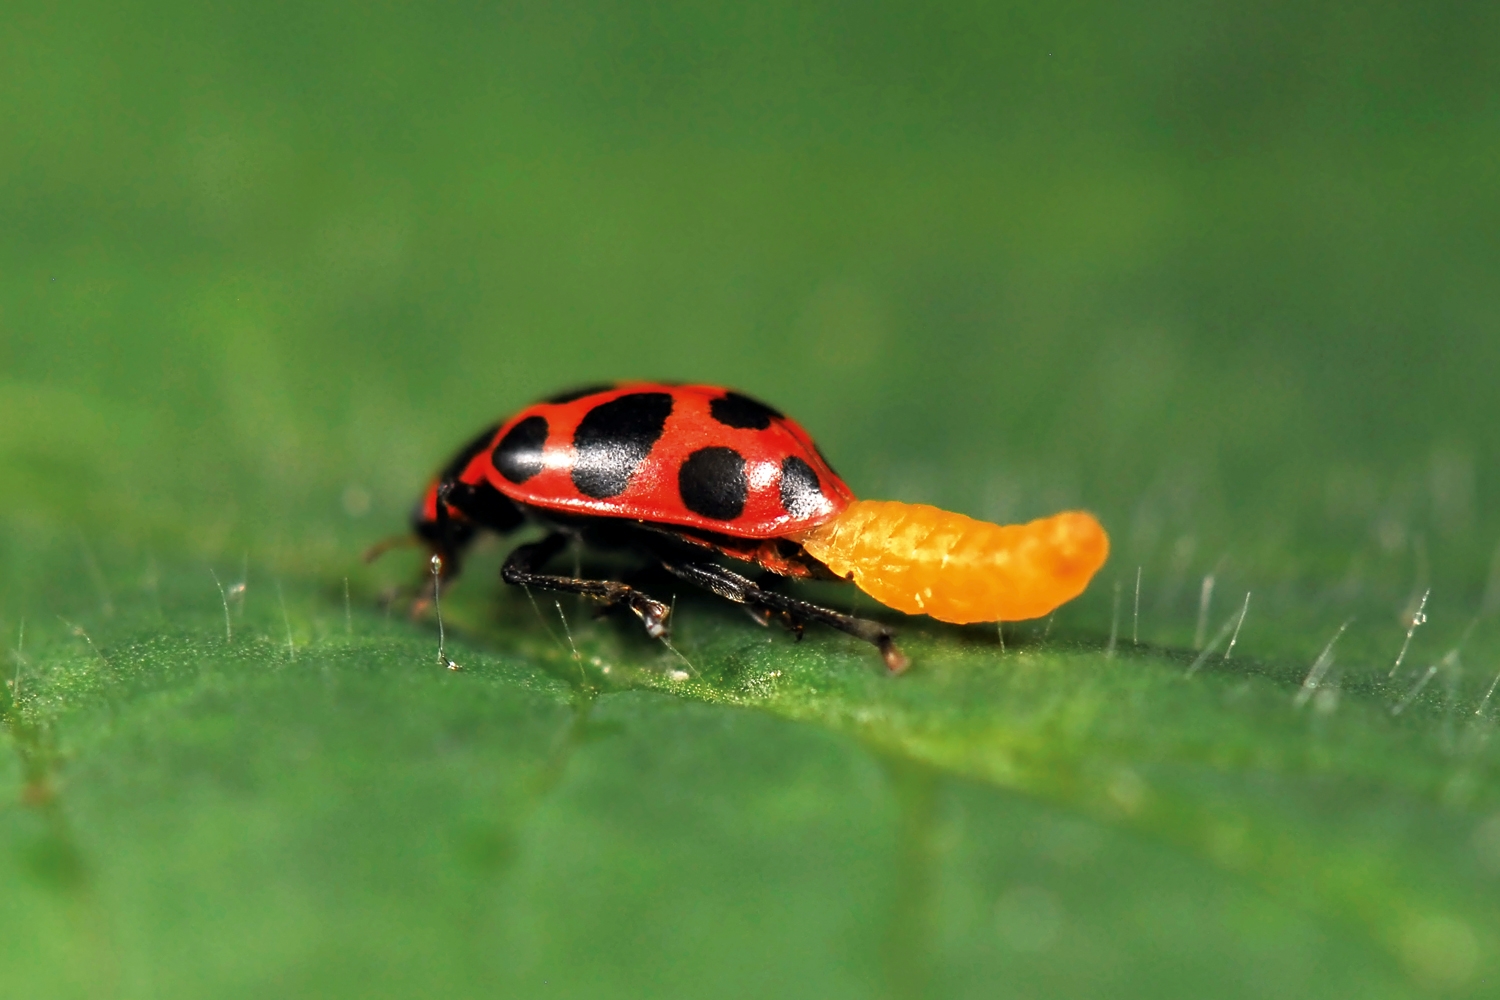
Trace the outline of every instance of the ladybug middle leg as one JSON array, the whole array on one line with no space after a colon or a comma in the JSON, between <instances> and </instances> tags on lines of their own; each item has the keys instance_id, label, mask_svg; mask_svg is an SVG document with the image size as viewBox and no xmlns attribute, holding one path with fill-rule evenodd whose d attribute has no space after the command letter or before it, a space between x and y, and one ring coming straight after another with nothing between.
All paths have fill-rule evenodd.
<instances>
[{"instance_id":1,"label":"ladybug middle leg","mask_svg":"<svg viewBox=\"0 0 1500 1000\"><path fill-rule=\"evenodd\" d=\"M880 623L855 617L764 589L746 577L713 563L675 563L663 561L662 565L670 572L724 598L783 618L792 623L808 620L818 621L872 644L879 650L888 669L893 673L902 672L909 664L909 660L896 646L892 632Z\"/></svg>"},{"instance_id":2,"label":"ladybug middle leg","mask_svg":"<svg viewBox=\"0 0 1500 1000\"><path fill-rule=\"evenodd\" d=\"M650 638L662 638L666 633L666 621L670 613L668 606L623 583L552 575L538 572L546 563L563 549L571 536L555 531L537 542L520 546L513 550L502 567L501 577L508 584L560 592L580 594L610 605L624 604L641 619Z\"/></svg>"}]
</instances>

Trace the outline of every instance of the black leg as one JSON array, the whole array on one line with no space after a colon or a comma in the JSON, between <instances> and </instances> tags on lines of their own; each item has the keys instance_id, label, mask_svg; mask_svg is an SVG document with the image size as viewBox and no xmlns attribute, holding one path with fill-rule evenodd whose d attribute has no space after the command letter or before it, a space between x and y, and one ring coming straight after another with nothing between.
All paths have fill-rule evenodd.
<instances>
[{"instance_id":1,"label":"black leg","mask_svg":"<svg viewBox=\"0 0 1500 1000\"><path fill-rule=\"evenodd\" d=\"M669 607L622 583L551 575L536 572L565 546L568 535L555 531L538 542L520 546L513 550L502 568L502 579L509 584L561 592L581 594L609 605L624 604L641 619L650 638L662 638L666 632L666 620L670 612Z\"/></svg>"},{"instance_id":2,"label":"black leg","mask_svg":"<svg viewBox=\"0 0 1500 1000\"><path fill-rule=\"evenodd\" d=\"M664 567L674 574L729 600L779 616L786 624L800 635L802 620L818 621L875 645L879 650L886 665L893 674L908 667L909 661L899 650L889 629L877 622L858 618L761 588L749 579L714 563L690 563L676 564L663 562Z\"/></svg>"}]
</instances>

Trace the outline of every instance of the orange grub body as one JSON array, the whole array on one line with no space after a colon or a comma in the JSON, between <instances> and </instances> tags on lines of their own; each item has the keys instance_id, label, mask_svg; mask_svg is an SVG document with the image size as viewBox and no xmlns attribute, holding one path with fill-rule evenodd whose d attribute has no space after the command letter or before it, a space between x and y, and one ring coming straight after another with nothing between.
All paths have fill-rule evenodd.
<instances>
[{"instance_id":1,"label":"orange grub body","mask_svg":"<svg viewBox=\"0 0 1500 1000\"><path fill-rule=\"evenodd\" d=\"M958 624L1038 618L1080 594L1108 556L1109 540L1096 518L1084 512L1064 512L1022 525L1000 526L922 504L855 500L836 517L803 534L799 540L806 551L884 605L909 614L926 614L938 620Z\"/></svg>"}]
</instances>

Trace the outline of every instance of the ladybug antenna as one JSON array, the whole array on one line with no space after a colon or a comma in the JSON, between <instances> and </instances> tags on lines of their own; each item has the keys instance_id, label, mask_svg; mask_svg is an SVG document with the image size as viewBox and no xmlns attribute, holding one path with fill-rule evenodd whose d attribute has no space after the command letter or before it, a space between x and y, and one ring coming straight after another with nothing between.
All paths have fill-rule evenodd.
<instances>
[{"instance_id":1,"label":"ladybug antenna","mask_svg":"<svg viewBox=\"0 0 1500 1000\"><path fill-rule=\"evenodd\" d=\"M909 614L927 614L938 620L957 624L1022 620L1041 617L1080 594L1108 557L1109 537L1091 514L1071 510L1022 525L1000 526L929 506L885 501L853 501L842 513L799 538L806 552L883 604Z\"/></svg>"},{"instance_id":2,"label":"ladybug antenna","mask_svg":"<svg viewBox=\"0 0 1500 1000\"><path fill-rule=\"evenodd\" d=\"M422 544L421 539L411 534L402 534L388 537L377 542L367 548L362 557L365 563L371 563L381 557L388 551L395 548L414 547Z\"/></svg>"}]
</instances>

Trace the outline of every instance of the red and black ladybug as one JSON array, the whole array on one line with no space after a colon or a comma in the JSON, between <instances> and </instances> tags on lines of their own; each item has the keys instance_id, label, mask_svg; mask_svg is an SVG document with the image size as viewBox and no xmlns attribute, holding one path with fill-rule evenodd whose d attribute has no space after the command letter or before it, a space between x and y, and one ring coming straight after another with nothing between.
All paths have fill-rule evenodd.
<instances>
[{"instance_id":1,"label":"red and black ladybug","mask_svg":"<svg viewBox=\"0 0 1500 1000\"><path fill-rule=\"evenodd\" d=\"M785 577L850 580L886 606L951 622L1016 620L1041 616L1081 592L1108 555L1108 537L1091 515L1073 511L1018 526L997 526L923 505L857 500L801 427L778 411L746 395L715 386L627 383L582 389L543 400L477 436L442 469L413 513L413 529L438 558L445 578L457 574L463 552L479 529L508 533L530 521L549 530L542 540L515 548L504 563L502 578L509 584L580 594L634 611L653 638L665 635L669 606L624 583L548 574L545 566L574 536L591 545L632 548L669 572L800 632L805 622L818 621L876 645L890 671L907 666L888 627L766 589L716 561L724 556Z\"/></svg>"}]
</instances>

